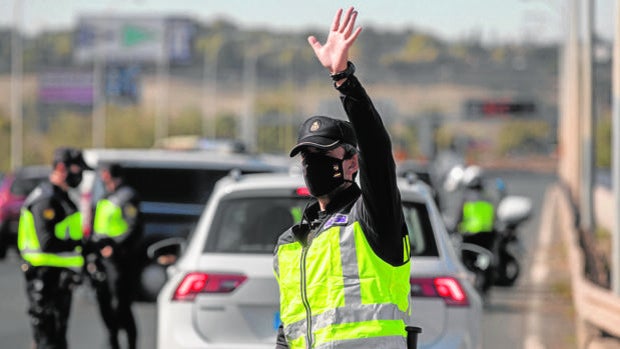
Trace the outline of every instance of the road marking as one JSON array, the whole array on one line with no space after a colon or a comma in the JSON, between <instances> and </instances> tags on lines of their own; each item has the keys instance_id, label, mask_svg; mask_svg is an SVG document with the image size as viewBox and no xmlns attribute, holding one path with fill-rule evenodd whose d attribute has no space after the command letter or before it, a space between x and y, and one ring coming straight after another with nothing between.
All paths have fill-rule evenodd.
<instances>
[{"instance_id":1,"label":"road marking","mask_svg":"<svg viewBox=\"0 0 620 349\"><path fill-rule=\"evenodd\" d=\"M548 189L544 198L544 205L540 223L538 240L531 268L529 277L532 287L536 291L541 290L543 283L549 275L548 258L548 251L551 245L553 230L553 220L555 193ZM540 292L534 292L528 303L528 312L526 318L524 349L544 349L545 347L541 339L541 332L542 324L541 317L539 312L543 302L542 297Z\"/></svg>"}]
</instances>

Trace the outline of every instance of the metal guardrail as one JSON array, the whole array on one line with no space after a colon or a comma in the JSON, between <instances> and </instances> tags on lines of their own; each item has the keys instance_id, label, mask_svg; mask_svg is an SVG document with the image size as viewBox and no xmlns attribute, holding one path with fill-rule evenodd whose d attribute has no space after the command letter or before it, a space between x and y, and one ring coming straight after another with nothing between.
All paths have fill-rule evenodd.
<instances>
[{"instance_id":1,"label":"metal guardrail","mask_svg":"<svg viewBox=\"0 0 620 349\"><path fill-rule=\"evenodd\" d=\"M552 190L550 200L555 206L554 212L557 224L556 228L561 230L567 249L570 266L573 302L576 312L577 320L582 321L602 331L607 335L620 338L620 297L616 295L610 290L595 284L585 277L585 255L579 243L579 233L575 225L575 214L567 192L559 186L555 186Z\"/></svg>"}]
</instances>

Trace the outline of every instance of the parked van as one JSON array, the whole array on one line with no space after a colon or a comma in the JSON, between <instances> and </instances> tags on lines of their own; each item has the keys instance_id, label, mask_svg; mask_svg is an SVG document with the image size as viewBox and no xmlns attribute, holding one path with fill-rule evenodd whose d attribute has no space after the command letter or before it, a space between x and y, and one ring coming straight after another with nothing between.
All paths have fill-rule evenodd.
<instances>
[{"instance_id":1,"label":"parked van","mask_svg":"<svg viewBox=\"0 0 620 349\"><path fill-rule=\"evenodd\" d=\"M140 281L139 300L154 301L166 280L165 266L174 262L177 252L172 250L167 256L151 256L147 253L150 246L170 238L186 239L196 223L217 181L234 170L244 174L270 172L287 172L289 160L284 157L217 152L213 151L184 151L153 149L85 149L84 154L85 161L93 168L109 163L117 163L123 166L125 181L139 193L141 199L140 210L144 218L144 236L135 253L136 261L140 271ZM82 185L81 209L84 214L84 227L86 234L90 233L92 222L92 212L97 202L106 192L97 172L86 173Z\"/></svg>"}]
</instances>

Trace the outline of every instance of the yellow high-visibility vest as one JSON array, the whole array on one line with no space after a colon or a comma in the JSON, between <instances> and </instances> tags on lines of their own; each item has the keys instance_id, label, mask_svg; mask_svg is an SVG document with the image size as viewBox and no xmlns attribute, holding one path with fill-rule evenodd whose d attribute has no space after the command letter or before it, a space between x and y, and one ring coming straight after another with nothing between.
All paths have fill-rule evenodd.
<instances>
[{"instance_id":1,"label":"yellow high-visibility vest","mask_svg":"<svg viewBox=\"0 0 620 349\"><path fill-rule=\"evenodd\" d=\"M72 251L48 253L42 251L37 234L33 214L26 206L21 209L18 231L18 248L22 258L31 265L36 267L40 266L61 267L80 271L84 264L80 246L76 246ZM69 240L80 241L83 236L81 224L81 215L78 211L69 215L55 225L54 230L55 237L61 240Z\"/></svg>"},{"instance_id":2,"label":"yellow high-visibility vest","mask_svg":"<svg viewBox=\"0 0 620 349\"><path fill-rule=\"evenodd\" d=\"M346 225L333 225L324 229L307 245L295 241L278 245L274 262L274 271L280 287L280 315L289 348L391 348L406 348L406 322L410 314L409 300L410 296L410 248L408 236L403 237L403 265L393 267L374 253L358 221Z\"/></svg>"}]
</instances>

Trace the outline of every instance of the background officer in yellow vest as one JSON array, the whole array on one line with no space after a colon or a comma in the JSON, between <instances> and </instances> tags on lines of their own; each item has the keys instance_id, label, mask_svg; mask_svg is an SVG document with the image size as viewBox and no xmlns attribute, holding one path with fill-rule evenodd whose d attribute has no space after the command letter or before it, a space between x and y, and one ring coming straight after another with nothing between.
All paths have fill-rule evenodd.
<instances>
[{"instance_id":1,"label":"background officer in yellow vest","mask_svg":"<svg viewBox=\"0 0 620 349\"><path fill-rule=\"evenodd\" d=\"M324 45L311 35L308 40L321 64L329 71L335 87L340 93L342 103L350 122L324 116L312 116L300 126L297 143L290 152L290 156L301 154L304 178L309 191L318 200L305 209L301 223L292 227L280 236L274 254L274 272L280 288L280 315L281 321L276 348L330 348L334 349L355 348L377 348L406 349L407 345L405 327L410 315L409 295L410 291L410 247L398 189L390 139L379 115L366 92L354 74L355 67L348 59L348 51L360 33L362 28L355 28L357 13L352 7L345 12L338 10ZM354 181L359 170L361 189Z\"/></svg>"},{"instance_id":2,"label":"background officer in yellow vest","mask_svg":"<svg viewBox=\"0 0 620 349\"><path fill-rule=\"evenodd\" d=\"M495 200L486 191L484 180L484 172L479 166L471 165L464 170L461 181L463 188L463 195L460 207L459 215L456 220L458 224L457 229L461 234L463 242L477 245L489 250L495 257L497 246L497 235L495 231ZM480 286L484 296L493 285L495 263L492 258L490 264L487 268L486 276Z\"/></svg>"},{"instance_id":3,"label":"background officer in yellow vest","mask_svg":"<svg viewBox=\"0 0 620 349\"><path fill-rule=\"evenodd\" d=\"M26 291L29 304L28 311L33 331L35 345L37 349L57 348L67 348L66 332L72 297L72 287L79 282L79 278L84 262L82 255L82 236L81 215L68 193L71 188L76 188L81 182L83 170L90 169L83 160L81 151L71 148L59 148L54 152L53 169L48 181L38 186L27 198L21 210L18 234L18 248L24 262L22 266L26 279Z\"/></svg>"},{"instance_id":4,"label":"background officer in yellow vest","mask_svg":"<svg viewBox=\"0 0 620 349\"><path fill-rule=\"evenodd\" d=\"M91 242L96 260L87 266L97 297L101 316L108 332L108 344L111 349L119 348L119 331L124 329L128 343L127 348L135 349L137 344L137 331L134 317L131 308L137 283L135 260L133 256L137 242L141 239L143 232L142 220L139 210L140 201L137 192L123 182L123 168L118 164L103 164L100 171L100 176L105 186L107 193L97 204L95 209Z\"/></svg>"}]
</instances>

